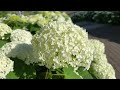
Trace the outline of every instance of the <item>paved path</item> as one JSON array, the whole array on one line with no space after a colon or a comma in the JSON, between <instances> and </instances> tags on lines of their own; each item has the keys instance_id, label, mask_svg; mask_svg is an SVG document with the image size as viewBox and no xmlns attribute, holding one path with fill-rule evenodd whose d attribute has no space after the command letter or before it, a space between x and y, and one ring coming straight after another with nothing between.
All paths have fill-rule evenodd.
<instances>
[{"instance_id":1,"label":"paved path","mask_svg":"<svg viewBox=\"0 0 120 90\"><path fill-rule=\"evenodd\" d=\"M120 26L115 26L100 24L93 23L87 22L80 22L82 23L77 23L77 25L81 25L79 26L86 28L87 31L89 35L89 38L92 38L97 39L104 43L106 48L105 47L105 52L107 56L108 60L108 62L112 64L112 65L115 70L117 79L120 79Z\"/></svg>"}]
</instances>

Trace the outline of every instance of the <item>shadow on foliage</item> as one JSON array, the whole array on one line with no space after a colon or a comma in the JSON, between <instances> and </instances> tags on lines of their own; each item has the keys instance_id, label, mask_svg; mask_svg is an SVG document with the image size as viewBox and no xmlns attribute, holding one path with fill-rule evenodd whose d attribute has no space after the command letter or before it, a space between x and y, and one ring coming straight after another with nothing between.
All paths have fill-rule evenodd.
<instances>
[{"instance_id":1,"label":"shadow on foliage","mask_svg":"<svg viewBox=\"0 0 120 90\"><path fill-rule=\"evenodd\" d=\"M16 74L14 75L19 78L17 79L35 79L36 78L35 67L31 65L27 65L24 63L25 62L16 58L12 58L12 59L14 62L14 72L12 72Z\"/></svg>"}]
</instances>

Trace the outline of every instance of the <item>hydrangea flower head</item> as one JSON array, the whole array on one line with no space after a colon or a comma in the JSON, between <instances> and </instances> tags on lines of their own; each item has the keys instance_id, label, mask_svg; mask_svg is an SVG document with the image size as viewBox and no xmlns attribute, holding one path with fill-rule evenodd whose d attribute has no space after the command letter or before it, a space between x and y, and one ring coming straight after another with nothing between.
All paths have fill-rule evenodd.
<instances>
[{"instance_id":1,"label":"hydrangea flower head","mask_svg":"<svg viewBox=\"0 0 120 90\"><path fill-rule=\"evenodd\" d=\"M31 42L32 38L32 34L28 31L20 29L17 29L12 32L10 37L11 41L18 41L27 42Z\"/></svg>"},{"instance_id":2,"label":"hydrangea flower head","mask_svg":"<svg viewBox=\"0 0 120 90\"><path fill-rule=\"evenodd\" d=\"M91 39L93 40L89 40L93 46L94 54L93 52L93 57L94 59L90 67L90 71L96 78L101 79L115 79L116 78L115 75L115 71L111 64L109 64L109 61L108 63L107 58L105 54L104 55L105 51L105 47L103 43L97 40L95 40Z\"/></svg>"},{"instance_id":3,"label":"hydrangea flower head","mask_svg":"<svg viewBox=\"0 0 120 90\"><path fill-rule=\"evenodd\" d=\"M13 71L13 66L14 62L7 57L6 57L4 53L0 50L0 79L5 79L7 74L12 71Z\"/></svg>"},{"instance_id":4,"label":"hydrangea flower head","mask_svg":"<svg viewBox=\"0 0 120 90\"><path fill-rule=\"evenodd\" d=\"M107 63L103 62L99 62L99 64L97 63L92 63L91 66L90 70L94 76L98 79L116 79L115 74L114 67L113 69L112 65L106 62Z\"/></svg>"},{"instance_id":5,"label":"hydrangea flower head","mask_svg":"<svg viewBox=\"0 0 120 90\"><path fill-rule=\"evenodd\" d=\"M72 65L70 66L75 67L82 66L88 69L93 59L92 54L93 56L93 53L91 47L89 47L88 36L87 32L82 28L69 22L59 22L53 21L55 22L50 22L48 25L43 27L42 30L42 31L37 32L37 34L33 37L32 42L32 44L34 52L35 57L39 58L40 65L44 65L49 68L55 68L66 67L68 65Z\"/></svg>"},{"instance_id":6,"label":"hydrangea flower head","mask_svg":"<svg viewBox=\"0 0 120 90\"><path fill-rule=\"evenodd\" d=\"M7 34L11 33L12 31L12 30L7 24L1 23L0 24L0 39L4 39L4 35Z\"/></svg>"},{"instance_id":7,"label":"hydrangea flower head","mask_svg":"<svg viewBox=\"0 0 120 90\"><path fill-rule=\"evenodd\" d=\"M38 60L34 58L33 53L33 49L31 44L29 43L17 41L13 41L13 42L6 43L1 49L7 57L17 58L22 60L27 64L34 63L38 62L34 60Z\"/></svg>"}]
</instances>

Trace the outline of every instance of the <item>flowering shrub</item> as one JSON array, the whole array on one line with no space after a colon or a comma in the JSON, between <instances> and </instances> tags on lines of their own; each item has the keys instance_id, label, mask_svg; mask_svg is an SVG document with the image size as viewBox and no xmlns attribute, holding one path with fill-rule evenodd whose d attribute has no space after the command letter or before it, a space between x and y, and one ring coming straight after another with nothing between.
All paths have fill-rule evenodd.
<instances>
[{"instance_id":1,"label":"flowering shrub","mask_svg":"<svg viewBox=\"0 0 120 90\"><path fill-rule=\"evenodd\" d=\"M4 53L0 50L0 79L5 79L7 74L12 71L13 71L13 66L14 62L7 57L6 57Z\"/></svg>"},{"instance_id":2,"label":"flowering shrub","mask_svg":"<svg viewBox=\"0 0 120 90\"><path fill-rule=\"evenodd\" d=\"M89 41L93 44L94 48L94 55L93 53L94 63L93 61L90 68L90 72L93 73L96 78L101 79L102 78L103 79L107 79L105 78L110 79L115 79L115 72L113 68L107 61L106 55L104 54L105 52L105 48L104 44L97 40L91 40Z\"/></svg>"},{"instance_id":3,"label":"flowering shrub","mask_svg":"<svg viewBox=\"0 0 120 90\"><path fill-rule=\"evenodd\" d=\"M90 48L87 48L87 43L88 39L87 36L88 36L86 32L79 27L71 23L65 22L64 23L58 22L53 22L47 25L48 26L43 27L41 32L39 32L33 37L32 44L35 52L35 56L39 58L39 60L40 64L44 65L48 68L59 68L64 67L68 65L72 65L70 66L75 67L81 66L85 67L89 69L90 65L90 64L93 59L91 58L92 52ZM87 58L87 59L84 58L88 57Z\"/></svg>"},{"instance_id":4,"label":"flowering shrub","mask_svg":"<svg viewBox=\"0 0 120 90\"><path fill-rule=\"evenodd\" d=\"M57 11L52 12L54 11L41 11L37 14L31 15L24 16L26 15L21 15L21 16L14 14L9 14L5 17L1 18L1 22L8 24L12 29L27 29L33 34L37 33L35 32L38 31L39 31L41 27L47 24L49 23L47 22L56 21L61 21L59 22L67 21L72 22L71 18L65 13L63 12L64 13Z\"/></svg>"},{"instance_id":5,"label":"flowering shrub","mask_svg":"<svg viewBox=\"0 0 120 90\"><path fill-rule=\"evenodd\" d=\"M0 39L5 39L5 35L8 34L9 34L13 31L12 30L7 24L1 23L0 24Z\"/></svg>"},{"instance_id":6,"label":"flowering shrub","mask_svg":"<svg viewBox=\"0 0 120 90\"><path fill-rule=\"evenodd\" d=\"M116 79L115 74L115 72L112 66L110 65L112 64L100 62L99 64L95 63L92 63L90 70L94 75L95 76L97 77L95 78L102 79Z\"/></svg>"},{"instance_id":7,"label":"flowering shrub","mask_svg":"<svg viewBox=\"0 0 120 90\"><path fill-rule=\"evenodd\" d=\"M9 37L11 41L7 41L1 46L0 51L0 78L17 79L36 79L34 78L41 79L56 79L60 78L65 79L95 79L93 78L102 79L115 79L115 72L113 68L107 61L106 55L104 54L105 50L105 48L104 44L97 40L89 39L88 38L88 34L85 29L76 25L72 23L71 19L67 18L67 19L62 17L68 17L65 13L61 13L57 11L55 12L46 12L42 11L44 12L39 12L39 14L34 15L30 15L26 17L22 16L22 18L26 18L26 20L22 20L26 23L26 21L30 23L31 23L31 28L34 24L35 26L35 23L41 20L41 22L39 22L39 27L36 33L33 36L29 30L26 30L27 24L23 25L24 29L22 28L15 29L10 32L11 33ZM13 21L16 20L21 21L21 16L15 17L17 16L13 15L14 19ZM0 27L0 30L2 30L2 27ZM34 30L36 28L32 28ZM18 25L18 23L15 24ZM13 64L14 61L14 66Z\"/></svg>"},{"instance_id":8,"label":"flowering shrub","mask_svg":"<svg viewBox=\"0 0 120 90\"><path fill-rule=\"evenodd\" d=\"M86 69L84 70L89 70L89 69L92 64L92 67L90 68L95 68L93 62L96 62L96 66L97 65L103 70L101 66L99 66L100 62L108 64L104 54L104 44L96 40L92 40L94 41L88 39L88 35L85 31L85 30L71 23L67 22L51 22L46 26L42 28L42 31L38 32L34 36L32 40L32 43L35 57L39 58L39 65L41 66L45 66L50 69L54 69L68 67L70 66L74 68L74 72L75 71L77 75L78 73L77 71L79 67L83 67ZM98 76L95 76L98 78L115 78L115 76L113 68L110 69L113 69L109 72L114 74L110 74L110 76L101 76L101 77L97 74ZM95 74L100 72L98 71L100 70L92 69L95 70L91 73ZM101 72L105 74L104 75L108 74L108 72ZM103 60L103 62L101 61L99 60Z\"/></svg>"},{"instance_id":9,"label":"flowering shrub","mask_svg":"<svg viewBox=\"0 0 120 90\"><path fill-rule=\"evenodd\" d=\"M17 58L23 60L24 60L24 61L29 63L29 60L33 58L32 55L32 51L33 53L31 44L23 42L18 41L14 41L12 42L6 43L1 49L5 54L7 57Z\"/></svg>"}]
</instances>

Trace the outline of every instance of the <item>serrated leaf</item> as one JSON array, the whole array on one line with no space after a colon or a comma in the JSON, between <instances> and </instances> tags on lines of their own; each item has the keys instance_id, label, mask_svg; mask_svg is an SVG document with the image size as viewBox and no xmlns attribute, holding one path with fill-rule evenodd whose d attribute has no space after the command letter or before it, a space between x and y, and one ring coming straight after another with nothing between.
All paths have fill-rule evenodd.
<instances>
[{"instance_id":1,"label":"serrated leaf","mask_svg":"<svg viewBox=\"0 0 120 90\"><path fill-rule=\"evenodd\" d=\"M11 73L7 75L7 79L17 79L15 78L20 79L35 79L36 77L36 72L34 66L30 65L26 65L24 62L24 61L17 59L12 59L14 62L14 72L11 72Z\"/></svg>"},{"instance_id":2,"label":"serrated leaf","mask_svg":"<svg viewBox=\"0 0 120 90\"><path fill-rule=\"evenodd\" d=\"M64 73L65 77L65 79L83 79L81 77L74 72L74 68L70 66L67 68L68 67L63 68Z\"/></svg>"},{"instance_id":3,"label":"serrated leaf","mask_svg":"<svg viewBox=\"0 0 120 90\"><path fill-rule=\"evenodd\" d=\"M83 79L93 79L92 75L90 74L88 70L83 70L85 69L81 67L76 71L80 74L79 75L83 77Z\"/></svg>"}]
</instances>

